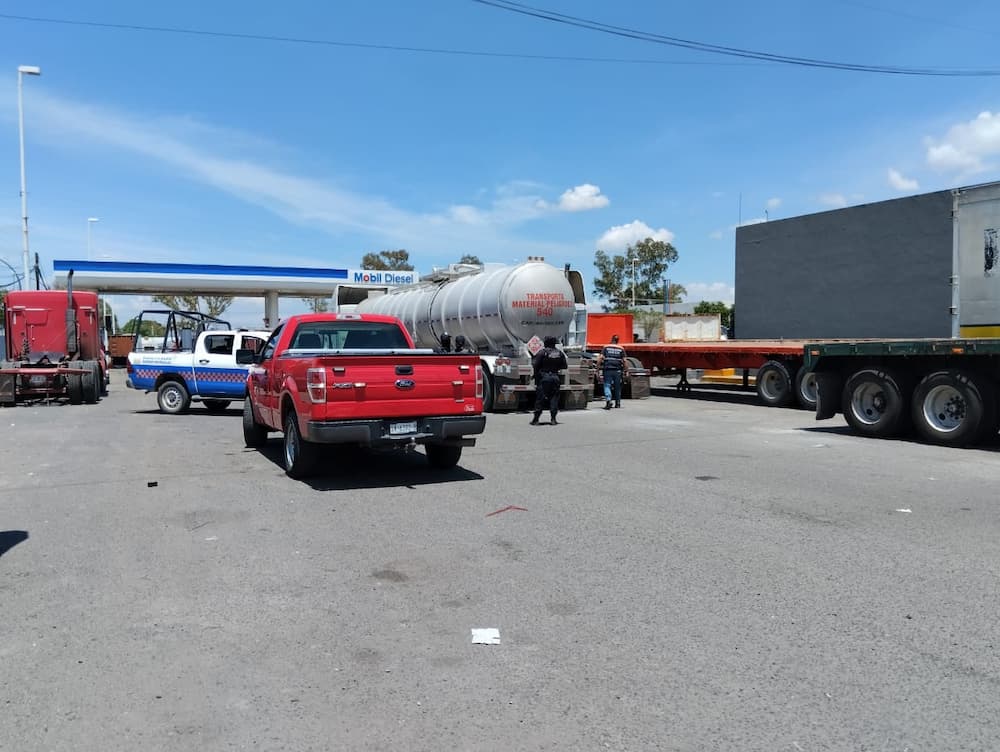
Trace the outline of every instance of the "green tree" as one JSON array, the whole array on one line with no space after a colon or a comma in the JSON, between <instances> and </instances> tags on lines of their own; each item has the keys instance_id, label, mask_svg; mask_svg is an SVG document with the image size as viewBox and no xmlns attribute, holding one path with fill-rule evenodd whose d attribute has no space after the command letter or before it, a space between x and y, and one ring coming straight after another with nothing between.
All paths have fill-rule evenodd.
<instances>
[{"instance_id":1,"label":"green tree","mask_svg":"<svg viewBox=\"0 0 1000 752\"><path fill-rule=\"evenodd\" d=\"M158 322L151 320L143 320L139 334L150 337L163 336L165 333L165 327ZM136 334L135 330L138 324L138 316L126 322L121 328L121 333L132 334Z\"/></svg>"},{"instance_id":2,"label":"green tree","mask_svg":"<svg viewBox=\"0 0 1000 752\"><path fill-rule=\"evenodd\" d=\"M671 243L648 238L628 246L624 255L610 255L601 249L595 253L595 263L598 273L594 280L594 292L609 301L610 305L604 307L613 310L626 310L633 298L637 301L657 300L662 301L662 281L670 265L678 259L678 253ZM683 290L681 286L671 285L671 290Z\"/></svg>"},{"instance_id":3,"label":"green tree","mask_svg":"<svg viewBox=\"0 0 1000 752\"><path fill-rule=\"evenodd\" d=\"M173 310L184 311L197 311L217 318L230 307L234 300L234 296L212 296L182 295L178 296L168 295L155 295L153 300L164 305Z\"/></svg>"},{"instance_id":4,"label":"green tree","mask_svg":"<svg viewBox=\"0 0 1000 752\"><path fill-rule=\"evenodd\" d=\"M397 250L386 250L376 253L372 252L364 254L361 261L361 268L365 269L378 270L411 271L415 268L409 262L409 255L406 250L401 249Z\"/></svg>"},{"instance_id":5,"label":"green tree","mask_svg":"<svg viewBox=\"0 0 1000 752\"><path fill-rule=\"evenodd\" d=\"M484 265L477 255L467 253L462 256L458 262L459 264Z\"/></svg>"},{"instance_id":6,"label":"green tree","mask_svg":"<svg viewBox=\"0 0 1000 752\"><path fill-rule=\"evenodd\" d=\"M304 297L300 299L307 305L310 312L315 313L324 313L329 311L329 299L322 297Z\"/></svg>"},{"instance_id":7,"label":"green tree","mask_svg":"<svg viewBox=\"0 0 1000 752\"><path fill-rule=\"evenodd\" d=\"M701 301L694 307L694 313L701 315L712 315L716 314L720 315L721 324L725 327L729 327L734 315L734 306L730 306L720 301Z\"/></svg>"}]
</instances>

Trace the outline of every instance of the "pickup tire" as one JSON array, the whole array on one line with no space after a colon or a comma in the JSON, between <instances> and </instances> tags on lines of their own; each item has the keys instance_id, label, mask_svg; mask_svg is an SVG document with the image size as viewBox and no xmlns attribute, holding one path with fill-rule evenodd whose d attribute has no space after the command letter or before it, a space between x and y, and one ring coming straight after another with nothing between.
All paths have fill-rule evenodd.
<instances>
[{"instance_id":1,"label":"pickup tire","mask_svg":"<svg viewBox=\"0 0 1000 752\"><path fill-rule=\"evenodd\" d=\"M181 414L187 411L190 405L190 395L184 385L177 381L167 381L160 386L157 393L157 403L162 413L174 415Z\"/></svg>"},{"instance_id":2,"label":"pickup tire","mask_svg":"<svg viewBox=\"0 0 1000 752\"><path fill-rule=\"evenodd\" d=\"M761 402L770 407L782 407L790 405L795 399L793 377L785 363L774 360L769 360L757 370L756 383L757 395Z\"/></svg>"},{"instance_id":3,"label":"pickup tire","mask_svg":"<svg viewBox=\"0 0 1000 752\"><path fill-rule=\"evenodd\" d=\"M869 437L886 438L897 436L905 432L909 425L909 390L903 378L881 368L867 368L859 371L850 376L845 384L842 399L842 411L847 422L856 433Z\"/></svg>"},{"instance_id":4,"label":"pickup tire","mask_svg":"<svg viewBox=\"0 0 1000 752\"><path fill-rule=\"evenodd\" d=\"M266 445L268 438L268 431L266 427L256 421L251 400L247 397L244 402L242 422L245 445L252 448L260 448Z\"/></svg>"},{"instance_id":5,"label":"pickup tire","mask_svg":"<svg viewBox=\"0 0 1000 752\"><path fill-rule=\"evenodd\" d=\"M314 444L303 439L299 430L297 415L294 410L289 410L285 417L284 428L284 462L286 473L289 477L300 479L308 476L314 469L318 455L318 447Z\"/></svg>"},{"instance_id":6,"label":"pickup tire","mask_svg":"<svg viewBox=\"0 0 1000 752\"><path fill-rule=\"evenodd\" d=\"M216 413L220 413L226 410L232 402L228 400L211 399L207 399L202 402L209 412Z\"/></svg>"},{"instance_id":7,"label":"pickup tire","mask_svg":"<svg viewBox=\"0 0 1000 752\"><path fill-rule=\"evenodd\" d=\"M462 446L442 444L425 444L425 450L428 462L433 467L439 469L449 469L455 467L461 458L462 450Z\"/></svg>"},{"instance_id":8,"label":"pickup tire","mask_svg":"<svg viewBox=\"0 0 1000 752\"><path fill-rule=\"evenodd\" d=\"M986 440L996 431L996 397L991 385L976 374L955 370L945 370L928 374L916 387L912 402L912 416L916 432L925 441L940 445L960 447Z\"/></svg>"}]
</instances>

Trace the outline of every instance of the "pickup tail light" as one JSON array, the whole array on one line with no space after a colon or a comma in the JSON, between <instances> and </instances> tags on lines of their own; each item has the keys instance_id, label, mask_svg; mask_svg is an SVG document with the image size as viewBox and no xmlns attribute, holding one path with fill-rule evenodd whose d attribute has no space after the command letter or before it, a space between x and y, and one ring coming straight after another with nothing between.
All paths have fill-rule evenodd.
<instances>
[{"instance_id":1,"label":"pickup tail light","mask_svg":"<svg viewBox=\"0 0 1000 752\"><path fill-rule=\"evenodd\" d=\"M306 375L306 384L309 397L312 403L325 403L327 399L326 390L326 368L308 368Z\"/></svg>"},{"instance_id":2,"label":"pickup tail light","mask_svg":"<svg viewBox=\"0 0 1000 752\"><path fill-rule=\"evenodd\" d=\"M484 397L484 372L481 364L476 366L475 397L481 401Z\"/></svg>"}]
</instances>

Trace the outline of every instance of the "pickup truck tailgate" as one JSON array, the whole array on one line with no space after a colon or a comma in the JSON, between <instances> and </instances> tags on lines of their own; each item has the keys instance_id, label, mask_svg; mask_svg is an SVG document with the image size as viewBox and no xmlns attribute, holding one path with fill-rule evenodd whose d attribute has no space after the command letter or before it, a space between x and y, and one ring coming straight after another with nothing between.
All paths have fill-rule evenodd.
<instances>
[{"instance_id":1,"label":"pickup truck tailgate","mask_svg":"<svg viewBox=\"0 0 1000 752\"><path fill-rule=\"evenodd\" d=\"M374 410L384 417L416 417L434 415L457 415L482 412L482 376L477 357L472 356L433 354L401 354L397 352L384 354L326 356L318 357L302 377L306 382L298 385L301 394L306 395L312 404L311 413L314 419L325 420L372 416Z\"/></svg>"}]
</instances>

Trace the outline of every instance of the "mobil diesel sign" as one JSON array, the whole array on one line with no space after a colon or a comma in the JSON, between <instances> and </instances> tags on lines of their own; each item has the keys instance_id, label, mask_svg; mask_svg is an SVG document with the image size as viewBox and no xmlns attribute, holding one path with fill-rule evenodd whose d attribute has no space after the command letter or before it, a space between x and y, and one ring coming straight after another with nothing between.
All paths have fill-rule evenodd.
<instances>
[{"instance_id":1,"label":"mobil diesel sign","mask_svg":"<svg viewBox=\"0 0 1000 752\"><path fill-rule=\"evenodd\" d=\"M416 280L416 272L412 271L377 271L357 270L353 272L353 283L376 285L404 285L413 284Z\"/></svg>"}]
</instances>

